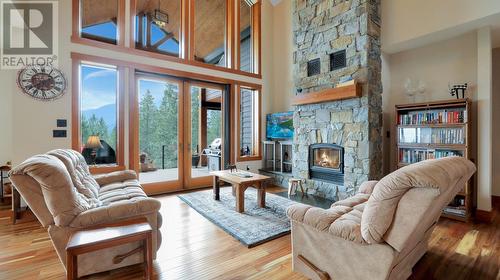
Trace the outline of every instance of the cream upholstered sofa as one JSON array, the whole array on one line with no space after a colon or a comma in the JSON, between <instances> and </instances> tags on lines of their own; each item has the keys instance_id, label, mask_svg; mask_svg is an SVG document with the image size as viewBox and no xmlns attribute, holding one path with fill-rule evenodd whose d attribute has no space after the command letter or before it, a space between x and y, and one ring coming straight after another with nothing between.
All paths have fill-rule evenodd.
<instances>
[{"instance_id":1,"label":"cream upholstered sofa","mask_svg":"<svg viewBox=\"0 0 500 280\"><path fill-rule=\"evenodd\" d=\"M161 226L160 202L152 198L148 198L137 181L135 171L120 171L93 177L82 155L75 151L58 149L44 154L31 157L11 171L11 180L43 226L47 229L61 262L65 265L66 259L65 249L72 232L92 227L100 227L112 223L145 217L153 229L153 248L159 248L161 243L161 234L159 230ZM127 253L140 246L138 242L81 255L78 259L78 276L84 276L90 274L109 270L142 262L143 254L133 254L117 264L113 264L113 257ZM156 249L152 256L156 258Z\"/></svg>"},{"instance_id":2,"label":"cream upholstered sofa","mask_svg":"<svg viewBox=\"0 0 500 280\"><path fill-rule=\"evenodd\" d=\"M363 183L355 196L336 202L326 210L299 204L291 206L286 212L291 220L293 263L293 269L302 273L312 279L407 279L411 274L412 268L427 250L427 243L442 210L463 187L476 170L474 164L468 160L458 157L449 157L440 159L428 160L399 169L378 181L370 181Z\"/></svg>"}]
</instances>

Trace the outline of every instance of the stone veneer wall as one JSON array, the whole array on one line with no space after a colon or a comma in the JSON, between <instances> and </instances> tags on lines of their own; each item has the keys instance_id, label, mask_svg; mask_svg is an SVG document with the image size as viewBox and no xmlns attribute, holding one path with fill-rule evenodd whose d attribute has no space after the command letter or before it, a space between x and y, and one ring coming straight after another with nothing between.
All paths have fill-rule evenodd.
<instances>
[{"instance_id":1,"label":"stone veneer wall","mask_svg":"<svg viewBox=\"0 0 500 280\"><path fill-rule=\"evenodd\" d=\"M328 198L343 199L354 194L362 182L371 179L379 179L382 173L381 136L382 119L380 38L380 0L293 0L293 23L294 41L296 49L294 53L294 77L297 94L305 94L327 88L331 88L341 81L354 79L362 84L362 97L353 99L316 104L296 106L294 112L294 122L295 132L293 150L293 171L294 177L306 179L306 185L311 193ZM309 180L308 161L309 145L315 143L334 143L344 146L345 182L342 187L317 180ZM330 53L346 49L347 67L333 71L329 70ZM321 73L307 78L307 62L320 57L321 65Z\"/></svg>"}]
</instances>

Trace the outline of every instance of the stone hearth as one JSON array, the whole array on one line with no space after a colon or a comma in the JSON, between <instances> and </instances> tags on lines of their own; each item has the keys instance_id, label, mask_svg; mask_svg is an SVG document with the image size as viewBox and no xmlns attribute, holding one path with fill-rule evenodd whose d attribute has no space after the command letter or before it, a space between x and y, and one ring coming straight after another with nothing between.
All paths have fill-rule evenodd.
<instances>
[{"instance_id":1,"label":"stone hearth","mask_svg":"<svg viewBox=\"0 0 500 280\"><path fill-rule=\"evenodd\" d=\"M382 167L381 142L382 110L381 97L382 89L380 72L381 68L379 35L380 33L379 0L293 0L294 18L293 28L296 50L294 54L294 77L296 90L298 95L333 87L340 82L354 79L362 84L362 96L358 98L322 103L296 106L294 110L294 124L295 132L293 150L293 177L305 179L309 192L324 197L335 199L342 199L353 195L361 183L367 180L380 178ZM344 147L344 185L334 184L319 180L311 180L309 172L309 145L318 143L333 143ZM343 50L346 54L346 67L330 71L330 54ZM307 62L320 58L321 70L319 74L308 76Z\"/></svg>"}]
</instances>

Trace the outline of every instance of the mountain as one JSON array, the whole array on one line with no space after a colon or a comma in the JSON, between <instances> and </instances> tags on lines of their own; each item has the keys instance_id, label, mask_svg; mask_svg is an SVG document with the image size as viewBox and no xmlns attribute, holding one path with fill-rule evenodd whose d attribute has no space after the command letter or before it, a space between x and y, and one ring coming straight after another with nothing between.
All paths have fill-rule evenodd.
<instances>
[{"instance_id":1,"label":"mountain","mask_svg":"<svg viewBox=\"0 0 500 280\"><path fill-rule=\"evenodd\" d=\"M113 131L112 130L116 125L116 118L117 120L116 111L116 105L114 104L110 104L94 109L93 109L82 111L82 115L87 119L88 119L93 115L94 115L99 119L102 117L108 127L109 131Z\"/></svg>"}]
</instances>

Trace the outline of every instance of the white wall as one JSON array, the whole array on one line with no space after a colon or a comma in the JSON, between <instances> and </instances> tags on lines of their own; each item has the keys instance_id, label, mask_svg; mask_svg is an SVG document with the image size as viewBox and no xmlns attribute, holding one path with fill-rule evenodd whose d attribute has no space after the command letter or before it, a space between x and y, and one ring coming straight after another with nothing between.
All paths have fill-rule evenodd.
<instances>
[{"instance_id":1,"label":"white wall","mask_svg":"<svg viewBox=\"0 0 500 280\"><path fill-rule=\"evenodd\" d=\"M421 46L441 40L450 38L498 21L500 17L500 1L496 0L481 0L477 1L463 0L441 0L437 1L433 0L382 0L382 47L385 52L394 53L402 50Z\"/></svg>"},{"instance_id":2,"label":"white wall","mask_svg":"<svg viewBox=\"0 0 500 280\"><path fill-rule=\"evenodd\" d=\"M477 45L478 49L477 54L477 132L477 162L478 172L477 170L478 210L491 211L492 170L492 108L492 45L490 27L485 27L477 31Z\"/></svg>"},{"instance_id":3,"label":"white wall","mask_svg":"<svg viewBox=\"0 0 500 280\"><path fill-rule=\"evenodd\" d=\"M292 23L292 0L285 0L274 6L273 13L273 23L272 27L274 44L272 53L273 69L273 79L274 83L272 92L273 98L273 112L278 112L291 110L291 99L295 94L295 89L293 79L293 53L295 45L293 44Z\"/></svg>"},{"instance_id":4,"label":"white wall","mask_svg":"<svg viewBox=\"0 0 500 280\"><path fill-rule=\"evenodd\" d=\"M405 95L404 83L407 78L414 80L421 80L426 83L426 89L425 98L417 101L425 101L444 100L453 98L448 93L448 83L458 83L467 82L472 86L468 93L470 97L475 98L475 87L477 84L477 60L476 33L470 33L460 37L412 50L401 52L396 54L383 56L383 86L384 90L383 95L384 131L390 130L392 141L390 146L394 148L396 131L394 127L395 123L394 109L396 104L404 104L414 102ZM393 148L390 151L390 161L387 152L384 160L390 162L390 170L395 170L396 152Z\"/></svg>"},{"instance_id":5,"label":"white wall","mask_svg":"<svg viewBox=\"0 0 500 280\"><path fill-rule=\"evenodd\" d=\"M0 113L1 121L7 124L7 129L0 132L0 164L7 160L12 160L13 164L17 164L33 154L42 153L55 148L71 148L71 60L70 56L71 52L75 52L117 59L203 74L240 80L263 85L263 113L271 112L272 70L272 30L264 27L272 23L272 7L268 1L264 1L262 9L262 21L263 25L262 32L263 45L262 54L262 72L264 78L260 80L229 73L155 59L81 45L70 43L71 29L71 24L59 24L59 67L68 78L68 91L61 99L50 102L43 102L34 100L22 94L16 85L16 71L0 70L0 83L2 87L0 103ZM59 1L59 23L71 23L71 1ZM68 138L52 138L52 130L56 128L56 119L68 119ZM261 161L251 164L257 167ZM124 135L129 135L127 130Z\"/></svg>"}]
</instances>

